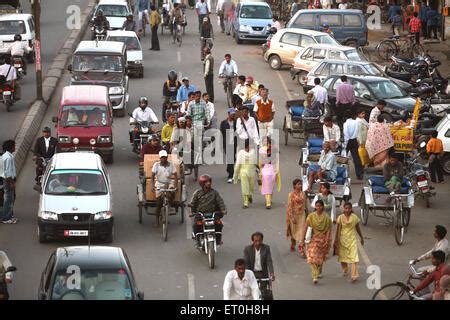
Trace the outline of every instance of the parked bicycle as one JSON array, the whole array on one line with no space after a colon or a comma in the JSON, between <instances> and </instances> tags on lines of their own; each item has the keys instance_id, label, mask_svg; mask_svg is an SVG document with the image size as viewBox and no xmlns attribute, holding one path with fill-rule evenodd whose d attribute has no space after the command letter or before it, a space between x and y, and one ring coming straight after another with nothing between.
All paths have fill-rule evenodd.
<instances>
[{"instance_id":1,"label":"parked bicycle","mask_svg":"<svg viewBox=\"0 0 450 320\"><path fill-rule=\"evenodd\" d=\"M413 58L419 55L424 55L425 51L423 47L420 43L415 43L415 35L409 35L402 37L395 35L389 38L383 40L376 46L376 50L379 57L384 60L388 60L391 56L396 55L400 55L408 57Z\"/></svg>"}]
</instances>

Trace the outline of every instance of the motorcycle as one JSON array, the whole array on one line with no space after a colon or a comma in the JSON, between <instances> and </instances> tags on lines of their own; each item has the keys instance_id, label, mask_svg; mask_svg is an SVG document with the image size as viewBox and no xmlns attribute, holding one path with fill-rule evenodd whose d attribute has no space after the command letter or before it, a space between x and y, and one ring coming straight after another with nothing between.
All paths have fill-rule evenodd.
<instances>
[{"instance_id":1,"label":"motorcycle","mask_svg":"<svg viewBox=\"0 0 450 320\"><path fill-rule=\"evenodd\" d=\"M8 82L0 83L0 92L1 100L6 107L6 111L9 112L11 107L13 106L15 102L14 91L14 86L12 82L6 81Z\"/></svg>"},{"instance_id":2,"label":"motorcycle","mask_svg":"<svg viewBox=\"0 0 450 320\"><path fill-rule=\"evenodd\" d=\"M91 26L92 36L92 40L94 40L101 41L105 39L107 30L102 26L97 25L93 25Z\"/></svg>"},{"instance_id":3,"label":"motorcycle","mask_svg":"<svg viewBox=\"0 0 450 320\"><path fill-rule=\"evenodd\" d=\"M16 73L19 80L23 78L26 74L26 72L24 66L24 62L23 57L18 56L14 56L13 58L12 56L12 61L13 65L16 70Z\"/></svg>"},{"instance_id":4,"label":"motorcycle","mask_svg":"<svg viewBox=\"0 0 450 320\"><path fill-rule=\"evenodd\" d=\"M417 162L420 154L418 154L411 158L406 160L408 174L406 175L411 182L414 193L416 199L420 197L425 200L426 206L428 209L431 205L430 200L431 197L436 195L436 193L432 191L433 188L430 183L430 176L428 170L428 165L423 165ZM426 143L422 141L420 147L422 148L426 147Z\"/></svg>"},{"instance_id":5,"label":"motorcycle","mask_svg":"<svg viewBox=\"0 0 450 320\"><path fill-rule=\"evenodd\" d=\"M198 226L202 226L202 231L194 235L194 232L192 236L198 250L208 256L208 263L210 268L214 270L215 262L215 254L217 251L217 236L223 232L216 231L216 225L222 225L221 217L221 213L203 213L199 212L191 215L190 217L194 217L194 223Z\"/></svg>"},{"instance_id":6,"label":"motorcycle","mask_svg":"<svg viewBox=\"0 0 450 320\"><path fill-rule=\"evenodd\" d=\"M179 111L179 104L175 97L169 97L164 103L162 109L162 118L164 123L167 122L167 116L170 114L175 114L176 118L175 120L177 120Z\"/></svg>"},{"instance_id":7,"label":"motorcycle","mask_svg":"<svg viewBox=\"0 0 450 320\"><path fill-rule=\"evenodd\" d=\"M3 273L0 273L0 301L3 300L9 300L9 296L7 288L8 281L6 275L7 277L7 273L9 273L17 271L17 268L13 266L9 266Z\"/></svg>"},{"instance_id":8,"label":"motorcycle","mask_svg":"<svg viewBox=\"0 0 450 320\"><path fill-rule=\"evenodd\" d=\"M52 158L37 157L36 160L36 165L38 168L38 175L36 178L36 186L41 186L42 178L47 166L51 159Z\"/></svg>"},{"instance_id":9,"label":"motorcycle","mask_svg":"<svg viewBox=\"0 0 450 320\"><path fill-rule=\"evenodd\" d=\"M134 141L132 141L133 148L133 152L139 155L141 150L144 145L148 143L150 136L154 131L151 127L151 125L156 124L158 124L156 122L144 121L137 121L131 124L134 125L133 132L135 133L134 138L135 136ZM130 115L129 113L130 117L132 117L131 113ZM131 137L133 136L130 132Z\"/></svg>"}]
</instances>

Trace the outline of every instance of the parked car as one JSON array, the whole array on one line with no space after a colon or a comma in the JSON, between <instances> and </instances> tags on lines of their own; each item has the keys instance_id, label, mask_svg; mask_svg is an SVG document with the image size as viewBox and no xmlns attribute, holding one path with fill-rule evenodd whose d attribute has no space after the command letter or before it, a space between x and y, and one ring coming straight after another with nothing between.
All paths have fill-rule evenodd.
<instances>
[{"instance_id":1,"label":"parked car","mask_svg":"<svg viewBox=\"0 0 450 320\"><path fill-rule=\"evenodd\" d=\"M129 99L129 95L128 91L129 81L127 63L127 51L124 43L113 41L81 41L78 46L73 55L72 62L68 67L72 74L71 85L103 85L109 88L109 95L114 112L119 116L125 116L127 109L127 104Z\"/></svg>"},{"instance_id":2,"label":"parked car","mask_svg":"<svg viewBox=\"0 0 450 320\"><path fill-rule=\"evenodd\" d=\"M129 259L123 249L116 247L94 246L73 246L58 248L51 254L46 266L41 275L38 296L38 300L144 300L144 293L138 290Z\"/></svg>"},{"instance_id":3,"label":"parked car","mask_svg":"<svg viewBox=\"0 0 450 320\"><path fill-rule=\"evenodd\" d=\"M314 87L314 80L317 76L322 81L326 79L330 75L369 75L385 77L389 78L406 90L409 90L412 86L411 84L394 78L387 77L383 69L378 65L374 63L366 61L355 61L333 60L323 60L313 68L311 70L305 78L301 79L297 77L299 84L302 85L304 93L305 93Z\"/></svg>"},{"instance_id":4,"label":"parked car","mask_svg":"<svg viewBox=\"0 0 450 320\"><path fill-rule=\"evenodd\" d=\"M3 15L0 15L0 55L8 52L10 46L14 41L14 37L16 34L20 34L22 38L22 42L26 45L33 49L26 56L28 62L33 62L35 57L34 49L35 39L35 28L33 16L30 14L7 14Z\"/></svg>"},{"instance_id":5,"label":"parked car","mask_svg":"<svg viewBox=\"0 0 450 320\"><path fill-rule=\"evenodd\" d=\"M97 152L105 159L105 162L112 163L113 159L114 146L112 125L113 121L112 109L108 94L108 89L103 86L87 86L68 86L63 89L58 112L58 116L53 117L52 121L56 124L56 133L58 141L58 151L65 152L79 150L85 150Z\"/></svg>"},{"instance_id":6,"label":"parked car","mask_svg":"<svg viewBox=\"0 0 450 320\"><path fill-rule=\"evenodd\" d=\"M53 156L45 171L42 181L38 213L38 238L41 243L47 241L49 237L58 239L85 238L87 244L92 239L101 239L109 243L113 241L113 211L112 192L110 179L105 166L100 156L94 153L78 151L74 152L58 153Z\"/></svg>"},{"instance_id":7,"label":"parked car","mask_svg":"<svg viewBox=\"0 0 450 320\"><path fill-rule=\"evenodd\" d=\"M316 44L307 47L295 57L291 70L290 70L292 78L298 77L301 84L310 71L322 61L327 60L361 61L366 61L366 58L359 53L358 50L352 47L342 46Z\"/></svg>"},{"instance_id":8,"label":"parked car","mask_svg":"<svg viewBox=\"0 0 450 320\"><path fill-rule=\"evenodd\" d=\"M411 117L416 101L416 100L409 96L406 91L393 81L384 77L370 76L348 76L348 82L353 85L356 101L354 106L354 110L365 109L367 121L371 110L378 100L383 99L387 104L382 113L386 120L389 122L400 120L404 121ZM328 91L329 110L332 114L336 114L336 87L341 83L340 75L330 75L322 84Z\"/></svg>"},{"instance_id":9,"label":"parked car","mask_svg":"<svg viewBox=\"0 0 450 320\"><path fill-rule=\"evenodd\" d=\"M340 46L340 44L332 37L326 33L308 30L309 29L286 28L278 31L273 35L271 39L267 41L267 50L264 55L264 58L269 64L272 69L280 69L282 65L290 65L293 63L295 56L308 46L316 44L323 44Z\"/></svg>"},{"instance_id":10,"label":"parked car","mask_svg":"<svg viewBox=\"0 0 450 320\"><path fill-rule=\"evenodd\" d=\"M287 25L288 28L300 28L321 31L324 24L328 24L331 30L332 30L337 41L344 45L353 46L364 46L368 44L368 30L365 17L361 10L345 9L310 9L306 10L299 10L290 20Z\"/></svg>"},{"instance_id":11,"label":"parked car","mask_svg":"<svg viewBox=\"0 0 450 320\"><path fill-rule=\"evenodd\" d=\"M134 31L108 31L106 39L108 41L116 41L124 43L126 45L127 53L127 65L129 74L133 74L140 78L144 78L144 73L143 54L141 44L139 39L137 35Z\"/></svg>"},{"instance_id":12,"label":"parked car","mask_svg":"<svg viewBox=\"0 0 450 320\"><path fill-rule=\"evenodd\" d=\"M236 18L232 26L234 36L236 43L240 44L244 41L265 41L268 36L268 32L273 22L272 19L272 12L269 4L265 2L258 2L246 1L237 4L236 9Z\"/></svg>"},{"instance_id":13,"label":"parked car","mask_svg":"<svg viewBox=\"0 0 450 320\"><path fill-rule=\"evenodd\" d=\"M100 0L96 7L92 16L91 21L93 21L97 14L98 10L102 10L104 15L107 19L110 25L110 30L121 30L124 22L125 22L127 16L132 13L127 1L123 0Z\"/></svg>"}]
</instances>

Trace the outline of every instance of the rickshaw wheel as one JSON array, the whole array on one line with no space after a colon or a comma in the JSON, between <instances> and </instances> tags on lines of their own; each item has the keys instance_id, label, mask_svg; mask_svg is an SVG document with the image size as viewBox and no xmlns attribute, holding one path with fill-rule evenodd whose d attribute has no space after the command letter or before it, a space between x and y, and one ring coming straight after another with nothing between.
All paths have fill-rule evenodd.
<instances>
[{"instance_id":1,"label":"rickshaw wheel","mask_svg":"<svg viewBox=\"0 0 450 320\"><path fill-rule=\"evenodd\" d=\"M143 208L141 203L139 203L138 206L139 223L140 224L142 224L142 220Z\"/></svg>"},{"instance_id":2,"label":"rickshaw wheel","mask_svg":"<svg viewBox=\"0 0 450 320\"><path fill-rule=\"evenodd\" d=\"M405 208L402 216L403 220L403 225L405 228L409 226L410 219L411 213L411 209L409 208Z\"/></svg>"},{"instance_id":3,"label":"rickshaw wheel","mask_svg":"<svg viewBox=\"0 0 450 320\"><path fill-rule=\"evenodd\" d=\"M397 209L395 213L394 222L394 233L396 242L398 245L402 245L404 241L404 239L405 227L403 223L404 219L404 212Z\"/></svg>"},{"instance_id":4,"label":"rickshaw wheel","mask_svg":"<svg viewBox=\"0 0 450 320\"><path fill-rule=\"evenodd\" d=\"M360 213L361 221L363 225L367 225L368 221L369 212L369 208L368 206L365 202L364 198L363 198L363 202L360 207ZM365 197L364 196L364 193L362 193L361 197Z\"/></svg>"},{"instance_id":5,"label":"rickshaw wheel","mask_svg":"<svg viewBox=\"0 0 450 320\"><path fill-rule=\"evenodd\" d=\"M180 216L181 214L180 220L180 224L183 224L184 223L184 219L185 209L184 203L180 205Z\"/></svg>"},{"instance_id":6,"label":"rickshaw wheel","mask_svg":"<svg viewBox=\"0 0 450 320\"><path fill-rule=\"evenodd\" d=\"M286 118L284 119L283 128L285 141L285 145L289 144L288 143L288 137L289 133L287 127Z\"/></svg>"}]
</instances>

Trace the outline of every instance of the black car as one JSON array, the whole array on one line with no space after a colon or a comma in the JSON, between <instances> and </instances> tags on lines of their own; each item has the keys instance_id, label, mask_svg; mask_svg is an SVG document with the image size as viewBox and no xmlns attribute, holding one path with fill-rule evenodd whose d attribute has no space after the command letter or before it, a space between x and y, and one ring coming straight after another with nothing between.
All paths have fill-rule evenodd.
<instances>
[{"instance_id":1,"label":"black car","mask_svg":"<svg viewBox=\"0 0 450 320\"><path fill-rule=\"evenodd\" d=\"M397 83L387 78L376 76L347 76L348 82L353 85L355 96L355 100L354 111L361 109L366 110L366 118L369 118L370 112L377 101L382 99L386 101L386 106L382 112L386 120L389 122L400 120L404 121L411 117L416 101L415 99L409 96L405 90L400 87ZM340 75L332 75L325 79L322 85L328 90L328 97L331 114L336 114L336 88L341 82Z\"/></svg>"},{"instance_id":2,"label":"black car","mask_svg":"<svg viewBox=\"0 0 450 320\"><path fill-rule=\"evenodd\" d=\"M92 246L59 247L51 256L42 274L40 282L38 297L39 300L143 300L144 294L137 289L132 270L128 258L125 253L121 248L114 247Z\"/></svg>"}]
</instances>

